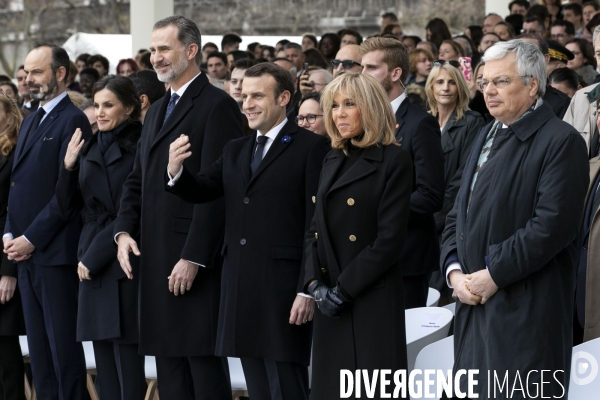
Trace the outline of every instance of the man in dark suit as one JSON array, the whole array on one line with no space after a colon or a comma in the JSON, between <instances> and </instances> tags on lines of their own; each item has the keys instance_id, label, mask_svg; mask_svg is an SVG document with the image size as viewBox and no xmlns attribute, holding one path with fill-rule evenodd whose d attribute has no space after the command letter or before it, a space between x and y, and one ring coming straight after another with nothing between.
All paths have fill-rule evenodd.
<instances>
[{"instance_id":1,"label":"man in dark suit","mask_svg":"<svg viewBox=\"0 0 600 400\"><path fill-rule=\"evenodd\" d=\"M224 92L211 85L199 68L201 36L195 23L183 17L173 16L156 22L151 38L151 60L160 81L170 83L170 89L163 98L152 105L145 117L142 135L132 172L125 183L114 231L118 247L118 259L126 274L131 278L130 251L140 257L137 242L141 241L139 312L141 354L156 356L160 396L165 399L221 399L231 396L227 360L214 356L220 291L221 264L220 249L223 241L224 213L222 200L195 207L164 191L163 177L170 143L181 134L189 134L195 156L186 161L186 166L194 173L216 161L228 140L242 136L241 116L236 102Z\"/></svg>"},{"instance_id":2,"label":"man in dark suit","mask_svg":"<svg viewBox=\"0 0 600 400\"><path fill-rule=\"evenodd\" d=\"M407 101L403 84L408 73L408 51L405 45L397 40L389 38L371 38L361 44L363 72L372 76L380 82L388 94L397 121L396 136L403 148L409 152L413 160L414 174L407 234L400 257L403 272L405 289L405 309L426 306L427 295L431 273L436 270L439 257L439 246L434 217L434 213L442 209L445 191L444 174L444 158L442 149L439 125L434 117Z\"/></svg>"},{"instance_id":3,"label":"man in dark suit","mask_svg":"<svg viewBox=\"0 0 600 400\"><path fill-rule=\"evenodd\" d=\"M311 347L311 325L306 323L313 317L314 301L302 292L303 280L302 267L304 235L314 214L314 204L322 161L329 148L327 141L322 137L297 126L295 122L286 118L286 107L294 90L292 77L284 68L270 63L261 63L246 70L242 88L243 108L250 126L258 132L227 144L221 158L208 169L197 175L181 162L194 154L186 135L173 142L169 154L168 181L167 189L187 201L202 203L224 196L226 208L225 240L221 252L224 256L221 304L217 343L217 355L240 357L251 399L291 399L306 400L308 396L308 369Z\"/></svg>"},{"instance_id":4,"label":"man in dark suit","mask_svg":"<svg viewBox=\"0 0 600 400\"><path fill-rule=\"evenodd\" d=\"M37 112L28 116L22 124L16 149L8 207L9 211L3 237L4 249L9 258L19 263L19 273L18 282L24 309L33 378L38 399L80 399L84 395L86 371L82 345L75 340L78 284L76 273L77 258L76 253L81 227L78 219L69 220L61 218L57 203L55 188L60 167L71 137L78 127L82 130L84 139L91 136L91 129L86 116L72 104L66 93L66 82L69 72L69 59L65 50L51 44L38 44L26 57L24 70L32 99L41 101Z\"/></svg>"}]
</instances>

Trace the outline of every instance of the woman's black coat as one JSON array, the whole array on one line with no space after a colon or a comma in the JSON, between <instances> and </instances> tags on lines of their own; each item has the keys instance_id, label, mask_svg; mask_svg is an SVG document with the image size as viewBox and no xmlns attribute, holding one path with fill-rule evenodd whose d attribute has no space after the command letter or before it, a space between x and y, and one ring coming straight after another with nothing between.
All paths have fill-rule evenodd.
<instances>
[{"instance_id":1,"label":"woman's black coat","mask_svg":"<svg viewBox=\"0 0 600 400\"><path fill-rule=\"evenodd\" d=\"M78 168L71 171L61 168L57 189L57 197L62 216L66 218L81 211L84 225L81 233L78 251L78 260L91 271L92 280L85 280L80 283L77 328L77 341L102 340L110 340L126 343L136 343L138 335L137 281L139 261L138 257L131 257L134 280L127 279L116 258L116 249L113 237L113 228L119 206L123 184L133 168L137 142L141 134L142 125L138 123L130 123L122 131L115 135L114 141L104 155L100 152L97 133L84 146Z\"/></svg>"},{"instance_id":2,"label":"woman's black coat","mask_svg":"<svg viewBox=\"0 0 600 400\"><path fill-rule=\"evenodd\" d=\"M311 399L339 399L340 381L340 369L407 369L402 268L398 260L407 231L412 186L413 164L409 153L394 145L370 147L364 150L354 165L339 180L335 178L345 156L341 150L332 150L325 159L316 199L316 211L305 241L305 288L312 279L321 280L330 287L339 282L344 291L353 298L352 305L337 319L327 317L316 310L314 319Z\"/></svg>"},{"instance_id":3,"label":"woman's black coat","mask_svg":"<svg viewBox=\"0 0 600 400\"><path fill-rule=\"evenodd\" d=\"M12 336L25 334L25 327L20 294L17 286L12 299L4 305L0 304L0 336ZM7 215L8 197L11 179L11 174L14 158L14 148L11 153L6 156L0 155L0 225L3 229L6 222ZM3 253L0 263L0 276L6 276L17 277L17 264L8 260L7 255Z\"/></svg>"},{"instance_id":4,"label":"woman's black coat","mask_svg":"<svg viewBox=\"0 0 600 400\"><path fill-rule=\"evenodd\" d=\"M453 207L455 198L459 189L462 176L462 172L474 141L481 129L485 124L483 117L478 113L474 111L466 111L462 118L457 121L456 108L441 132L441 142L445 160L444 164L445 194L443 206L442 210L438 212L434 215L436 224L436 228L438 235L442 234L445 224L446 217L448 213Z\"/></svg>"}]
</instances>

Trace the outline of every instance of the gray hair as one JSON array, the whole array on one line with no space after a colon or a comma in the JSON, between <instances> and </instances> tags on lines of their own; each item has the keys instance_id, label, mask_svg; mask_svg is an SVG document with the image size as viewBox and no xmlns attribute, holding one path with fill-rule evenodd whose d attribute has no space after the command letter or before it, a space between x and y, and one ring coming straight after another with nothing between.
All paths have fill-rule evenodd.
<instances>
[{"instance_id":1,"label":"gray hair","mask_svg":"<svg viewBox=\"0 0 600 400\"><path fill-rule=\"evenodd\" d=\"M592 44L595 49L595 45L598 38L599 40L600 34L600 25L594 29L593 35L593 39Z\"/></svg>"},{"instance_id":2,"label":"gray hair","mask_svg":"<svg viewBox=\"0 0 600 400\"><path fill-rule=\"evenodd\" d=\"M468 40L462 37L456 37L451 40L453 40L458 43L460 41L459 46L461 43L465 45L464 48L465 52L467 57L472 57L473 51L471 46Z\"/></svg>"},{"instance_id":3,"label":"gray hair","mask_svg":"<svg viewBox=\"0 0 600 400\"><path fill-rule=\"evenodd\" d=\"M499 42L487 49L481 60L486 63L491 60L498 60L503 58L509 53L515 53L518 74L523 77L522 80L524 84L528 84L531 76L537 78L539 83L537 93L539 98L543 97L545 93L547 80L546 65L544 57L538 46L532 43L516 39L505 42Z\"/></svg>"},{"instance_id":4,"label":"gray hair","mask_svg":"<svg viewBox=\"0 0 600 400\"><path fill-rule=\"evenodd\" d=\"M178 29L178 40L186 47L192 44L196 44L198 47L198 51L195 57L196 65L200 65L202 61L201 42L201 35L198 26L192 21L182 16L171 16L156 22L153 28L153 31L159 29L164 28L170 25L176 26Z\"/></svg>"},{"instance_id":5,"label":"gray hair","mask_svg":"<svg viewBox=\"0 0 600 400\"><path fill-rule=\"evenodd\" d=\"M328 71L324 69L318 69L310 72L310 75L318 73L324 75L327 82L327 83L331 82L333 78L332 74Z\"/></svg>"}]
</instances>

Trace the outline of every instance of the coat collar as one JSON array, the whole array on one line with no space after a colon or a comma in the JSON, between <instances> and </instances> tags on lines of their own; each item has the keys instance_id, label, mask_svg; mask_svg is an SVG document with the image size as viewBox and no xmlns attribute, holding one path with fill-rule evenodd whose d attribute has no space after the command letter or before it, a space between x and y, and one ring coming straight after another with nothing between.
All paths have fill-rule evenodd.
<instances>
[{"instance_id":1,"label":"coat collar","mask_svg":"<svg viewBox=\"0 0 600 400\"><path fill-rule=\"evenodd\" d=\"M346 156L342 150L335 150L331 151L324 161L324 165L328 165L328 167L323 169L322 185L326 193L336 190L368 175L376 171L373 162L382 162L383 158L383 146L378 145L364 149L361 155L354 165L341 177L335 181L334 180L337 176L338 172L341 167Z\"/></svg>"},{"instance_id":2,"label":"coat collar","mask_svg":"<svg viewBox=\"0 0 600 400\"><path fill-rule=\"evenodd\" d=\"M407 112L408 112L409 104L410 103L406 98L401 104L395 114L396 122L396 126L395 135L396 139L399 139L399 135L400 131L401 130L404 123L404 119Z\"/></svg>"},{"instance_id":3,"label":"coat collar","mask_svg":"<svg viewBox=\"0 0 600 400\"><path fill-rule=\"evenodd\" d=\"M534 134L550 119L555 116L555 115L551 108L545 102L529 114L509 126L515 134L521 141L525 141Z\"/></svg>"},{"instance_id":4,"label":"coat collar","mask_svg":"<svg viewBox=\"0 0 600 400\"><path fill-rule=\"evenodd\" d=\"M441 133L442 137L449 131L453 128L456 127L460 127L465 125L466 123L467 116L466 112L460 120L457 120L457 113L455 108L443 129Z\"/></svg>"}]
</instances>

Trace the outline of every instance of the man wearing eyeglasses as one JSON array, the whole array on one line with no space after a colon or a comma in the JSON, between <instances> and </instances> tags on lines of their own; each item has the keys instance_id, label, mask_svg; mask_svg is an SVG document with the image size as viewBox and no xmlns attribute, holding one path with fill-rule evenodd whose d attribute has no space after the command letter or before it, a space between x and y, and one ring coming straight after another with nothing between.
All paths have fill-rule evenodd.
<instances>
[{"instance_id":1,"label":"man wearing eyeglasses","mask_svg":"<svg viewBox=\"0 0 600 400\"><path fill-rule=\"evenodd\" d=\"M434 213L442 209L445 190L444 167L444 157L441 145L440 127L436 119L407 100L403 83L406 79L409 69L408 50L404 44L395 39L377 37L365 40L360 47L362 57L363 73L370 75L380 82L386 91L396 118L396 138L401 141L400 145L409 152L413 160L414 168L413 187L411 198L407 237L402 245L400 260L403 270L405 308L425 307L430 279L432 272L437 270L439 254L439 245L434 218Z\"/></svg>"},{"instance_id":2,"label":"man wearing eyeglasses","mask_svg":"<svg viewBox=\"0 0 600 400\"><path fill-rule=\"evenodd\" d=\"M570 22L565 20L556 20L551 27L551 39L557 42L562 46L566 46L567 42L571 40L575 37L575 29L574 25Z\"/></svg>"},{"instance_id":3,"label":"man wearing eyeglasses","mask_svg":"<svg viewBox=\"0 0 600 400\"><path fill-rule=\"evenodd\" d=\"M337 53L335 59L331 61L333 69L333 78L337 77L337 76L347 72L350 73L360 73L362 70L360 50L360 46L353 44L348 44L341 48Z\"/></svg>"},{"instance_id":4,"label":"man wearing eyeglasses","mask_svg":"<svg viewBox=\"0 0 600 400\"><path fill-rule=\"evenodd\" d=\"M575 277L580 227L589 180L589 169L584 141L577 131L557 117L543 99L547 80L544 56L537 46L521 39L498 43L489 49L481 59L486 63L481 84L487 107L495 120L482 129L474 143L468 160L464 167L460 189L453 208L448 215L442 238L441 270L447 278L456 299L454 370L479 370L480 376L487 376L492 371L510 382L527 375L523 392L509 396L505 390L497 398L532 398L534 390L543 388L546 397L566 398L569 389L575 296ZM481 378L474 391L481 398L488 398L488 380ZM461 379L456 388L465 392L467 379Z\"/></svg>"}]
</instances>

